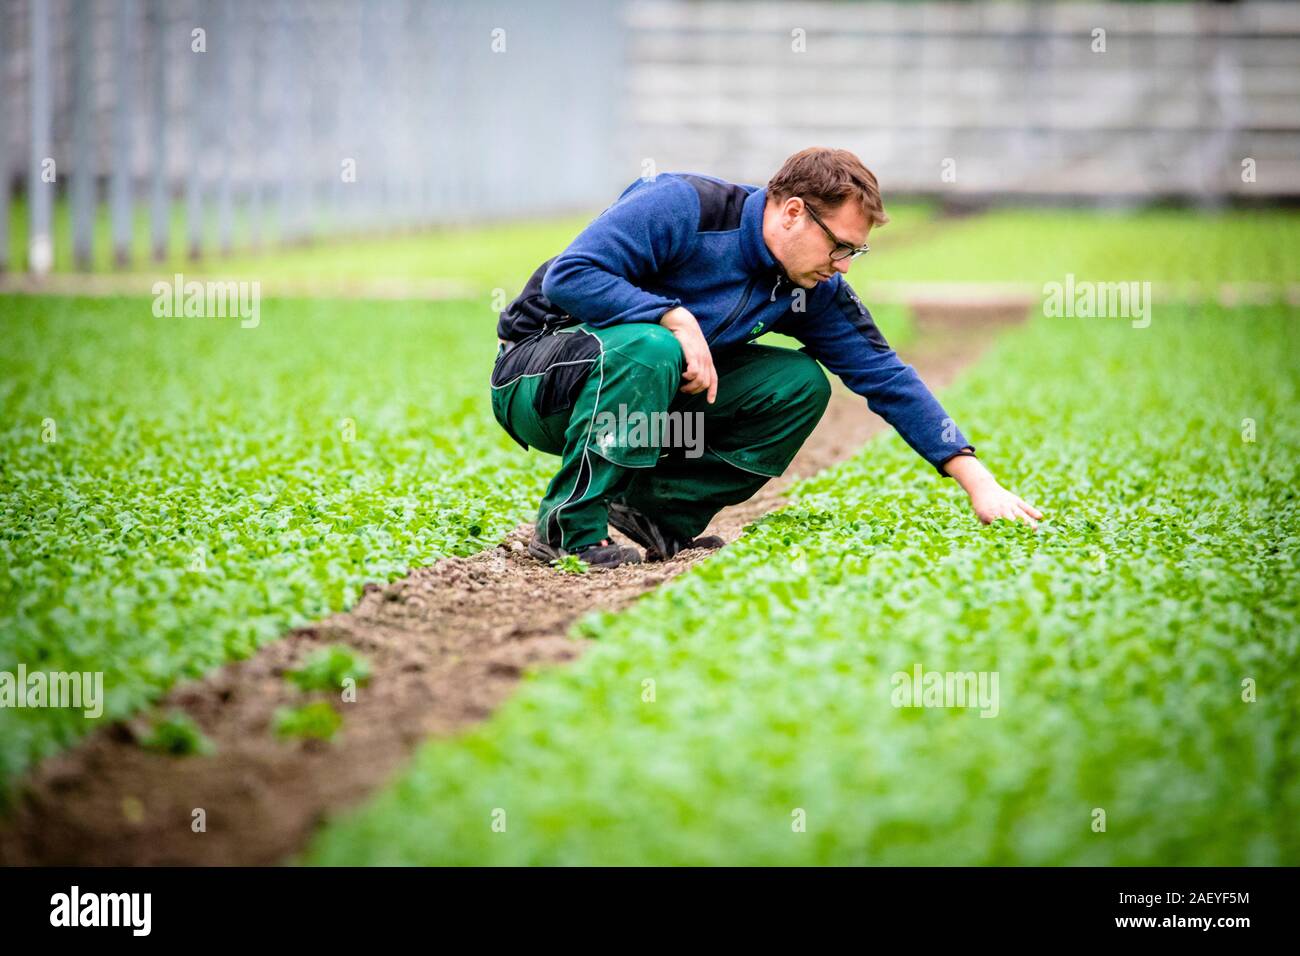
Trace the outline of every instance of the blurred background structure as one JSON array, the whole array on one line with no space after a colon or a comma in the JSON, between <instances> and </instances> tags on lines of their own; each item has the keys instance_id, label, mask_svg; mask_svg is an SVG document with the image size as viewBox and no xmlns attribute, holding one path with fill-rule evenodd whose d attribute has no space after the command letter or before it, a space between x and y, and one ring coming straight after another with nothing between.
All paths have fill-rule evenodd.
<instances>
[{"instance_id":1,"label":"blurred background structure","mask_svg":"<svg viewBox=\"0 0 1300 956\"><path fill-rule=\"evenodd\" d=\"M28 196L27 267L39 268L50 256L41 248L51 224L50 198L68 196L78 266L89 267L97 205L108 205L115 262L129 260L136 209L147 209L152 254L161 260L179 228L190 256L240 245L299 241L318 236L532 215L589 206L608 191L612 166L608 157L621 69L621 19L599 0L547 0L537 3L467 3L456 0L322 0L318 2L226 0L0 0L0 173L0 224L9 221L4 205L14 192Z\"/></svg>"},{"instance_id":2,"label":"blurred background structure","mask_svg":"<svg viewBox=\"0 0 1300 956\"><path fill-rule=\"evenodd\" d=\"M813 143L849 148L865 159L889 192L934 195L1167 196L1300 195L1300 3L903 2L899 3L796 3L646 0L630 6L629 94L637 150L676 166L710 169L745 182L764 182L788 154ZM1255 181L1243 182L1242 160L1255 159Z\"/></svg>"},{"instance_id":3,"label":"blurred background structure","mask_svg":"<svg viewBox=\"0 0 1300 956\"><path fill-rule=\"evenodd\" d=\"M71 233L71 267L130 266L143 246L159 262L179 247L189 259L268 244L604 208L635 176L685 168L761 185L787 155L810 144L853 149L877 172L888 196L914 195L961 202L1022 197L1131 203L1171 197L1214 206L1235 199L1300 197L1300 3L894 2L771 2L767 0L557 0L473 3L450 0L178 0L0 0L0 267L42 273L53 266L56 229Z\"/></svg>"}]
</instances>

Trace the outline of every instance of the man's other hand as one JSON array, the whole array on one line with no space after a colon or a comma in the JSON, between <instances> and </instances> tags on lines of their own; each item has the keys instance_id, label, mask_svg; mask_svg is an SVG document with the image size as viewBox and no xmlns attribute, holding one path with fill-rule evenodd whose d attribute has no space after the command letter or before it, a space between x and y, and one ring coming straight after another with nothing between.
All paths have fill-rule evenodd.
<instances>
[{"instance_id":1,"label":"man's other hand","mask_svg":"<svg viewBox=\"0 0 1300 956\"><path fill-rule=\"evenodd\" d=\"M710 350L696 319L688 309L679 306L668 311L661 317L660 323L674 334L682 348L685 362L681 392L692 394L707 391L706 401L711 404L715 401L718 384L718 378Z\"/></svg>"}]
</instances>

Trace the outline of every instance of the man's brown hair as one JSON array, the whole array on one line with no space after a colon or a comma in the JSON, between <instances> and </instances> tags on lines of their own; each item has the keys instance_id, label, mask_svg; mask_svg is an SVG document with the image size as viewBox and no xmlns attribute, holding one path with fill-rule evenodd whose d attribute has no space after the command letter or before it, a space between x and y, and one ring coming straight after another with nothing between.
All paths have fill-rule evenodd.
<instances>
[{"instance_id":1,"label":"man's brown hair","mask_svg":"<svg viewBox=\"0 0 1300 956\"><path fill-rule=\"evenodd\" d=\"M794 195L810 202L818 212L834 210L847 200L858 201L872 226L884 225L890 220L884 209L876 176L849 150L810 146L790 156L767 185L768 199L781 204Z\"/></svg>"}]
</instances>

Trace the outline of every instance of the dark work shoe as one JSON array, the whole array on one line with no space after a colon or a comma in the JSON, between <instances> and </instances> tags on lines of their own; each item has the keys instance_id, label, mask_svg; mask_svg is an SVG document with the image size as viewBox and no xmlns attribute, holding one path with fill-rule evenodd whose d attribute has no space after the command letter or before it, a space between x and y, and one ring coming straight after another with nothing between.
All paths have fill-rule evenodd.
<instances>
[{"instance_id":1,"label":"dark work shoe","mask_svg":"<svg viewBox=\"0 0 1300 956\"><path fill-rule=\"evenodd\" d=\"M579 548L571 552L550 546L534 534L528 549L531 556L540 561L549 562L561 559L569 554L573 554L592 567L611 568L627 564L641 564L641 556L635 548L619 546L608 538L594 544Z\"/></svg>"},{"instance_id":2,"label":"dark work shoe","mask_svg":"<svg viewBox=\"0 0 1300 956\"><path fill-rule=\"evenodd\" d=\"M692 539L674 536L643 513L623 503L610 501L608 508L610 525L633 541L645 548L647 561L660 561L673 557L680 551L693 548L714 549L722 547L725 543L721 537L713 535Z\"/></svg>"},{"instance_id":3,"label":"dark work shoe","mask_svg":"<svg viewBox=\"0 0 1300 956\"><path fill-rule=\"evenodd\" d=\"M688 547L697 549L712 550L721 548L725 545L725 541L721 536L715 535L707 535L692 540Z\"/></svg>"}]
</instances>

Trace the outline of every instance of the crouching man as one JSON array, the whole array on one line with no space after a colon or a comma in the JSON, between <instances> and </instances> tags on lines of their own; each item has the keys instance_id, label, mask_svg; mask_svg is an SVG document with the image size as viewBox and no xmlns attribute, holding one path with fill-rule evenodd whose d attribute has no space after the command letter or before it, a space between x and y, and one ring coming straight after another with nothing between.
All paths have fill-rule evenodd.
<instances>
[{"instance_id":1,"label":"crouching man","mask_svg":"<svg viewBox=\"0 0 1300 956\"><path fill-rule=\"evenodd\" d=\"M942 476L953 476L969 495L978 518L1034 521L1041 513L999 485L977 459L970 444L915 372L897 357L844 277L852 261L868 251L869 230L888 221L874 175L849 151L810 147L792 156L763 188L692 173L667 173L634 182L560 254L540 266L497 323L500 345L491 380L493 413L518 443L560 456L561 463L540 505L530 554L545 562L573 553L595 567L640 562L638 550L617 545L607 535L611 526L645 549L647 560L664 560L687 548L719 548L717 536L698 537L721 508L750 499L770 478L781 475L823 414L831 392L822 365L865 399ZM702 425L702 449L634 441L601 423L666 414L693 416ZM773 330L802 342L799 350L760 345L752 340Z\"/></svg>"}]
</instances>

